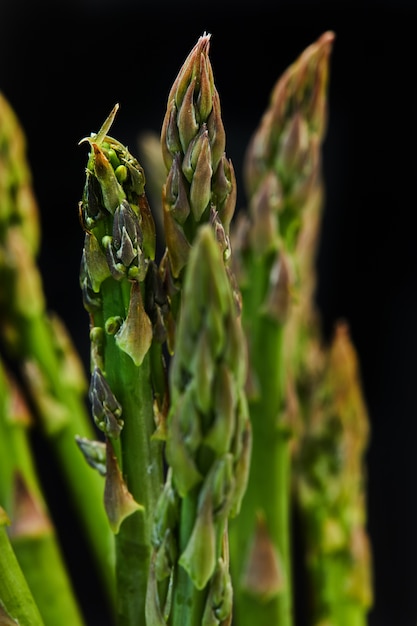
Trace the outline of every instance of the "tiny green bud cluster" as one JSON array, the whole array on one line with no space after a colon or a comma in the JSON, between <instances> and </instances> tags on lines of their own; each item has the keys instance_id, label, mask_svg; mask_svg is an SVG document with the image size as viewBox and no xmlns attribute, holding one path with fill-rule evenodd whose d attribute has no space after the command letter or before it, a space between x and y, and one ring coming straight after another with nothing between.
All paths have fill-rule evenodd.
<instances>
[{"instance_id":1,"label":"tiny green bud cluster","mask_svg":"<svg viewBox=\"0 0 417 626\"><path fill-rule=\"evenodd\" d=\"M118 109L115 106L99 133L83 140L88 142L91 147L86 173L86 181L83 199L80 203L80 216L86 234L81 283L87 306L94 306L94 297L91 292L98 293L102 282L111 274L115 280L121 280L125 277L131 280L144 281L149 263L155 257L155 227L144 192L145 178L143 170L139 163L121 143L106 134Z\"/></svg>"}]
</instances>

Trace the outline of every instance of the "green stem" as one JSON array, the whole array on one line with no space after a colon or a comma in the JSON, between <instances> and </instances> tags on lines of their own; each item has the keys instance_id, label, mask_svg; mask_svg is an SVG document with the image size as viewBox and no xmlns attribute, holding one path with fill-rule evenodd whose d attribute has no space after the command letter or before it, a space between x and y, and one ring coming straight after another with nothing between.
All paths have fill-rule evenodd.
<instances>
[{"instance_id":1,"label":"green stem","mask_svg":"<svg viewBox=\"0 0 417 626\"><path fill-rule=\"evenodd\" d=\"M368 622L367 616L364 612L363 608L355 604L343 604L339 605L335 605L332 619L334 624L337 624L337 626L367 626Z\"/></svg>"},{"instance_id":2,"label":"green stem","mask_svg":"<svg viewBox=\"0 0 417 626\"><path fill-rule=\"evenodd\" d=\"M4 524L3 516L5 517L4 511L0 509L0 615L3 611L21 626L45 626L23 574L9 540Z\"/></svg>"},{"instance_id":3,"label":"green stem","mask_svg":"<svg viewBox=\"0 0 417 626\"><path fill-rule=\"evenodd\" d=\"M56 540L55 533L51 529L36 537L24 537L13 540L13 547L20 566L25 575L28 584L40 610L46 626L55 626L59 624L63 626L81 626L84 622L79 609L70 590L70 585L68 575L62 563L62 558Z\"/></svg>"},{"instance_id":4,"label":"green stem","mask_svg":"<svg viewBox=\"0 0 417 626\"><path fill-rule=\"evenodd\" d=\"M8 451L6 471L1 476L0 501L9 513L12 523L9 535L15 554L44 620L46 626L55 626L58 622L64 626L80 626L83 622L81 615L61 553L55 531L49 517L37 476L27 435L28 423L30 418L27 410L22 408L19 415L12 413L13 406L24 406L20 397L14 400L10 397L19 393L17 387L13 389L10 382L6 377L0 363L0 388L4 393L5 402L0 409L0 440Z\"/></svg>"},{"instance_id":5,"label":"green stem","mask_svg":"<svg viewBox=\"0 0 417 626\"><path fill-rule=\"evenodd\" d=\"M144 507L144 511L137 511L124 520L116 537L116 568L118 625L123 626L145 624L145 600L150 558L152 516L163 484L162 455L161 442L151 438L155 430L150 354L148 353L139 367L135 365L131 358L117 346L113 336L106 336L105 356L106 378L115 396L122 406L122 418L124 423L116 453L122 473L128 489L135 500ZM102 284L103 306L103 319L114 316L116 312L127 311L128 305L125 286L130 287L130 283L118 285L110 279Z\"/></svg>"},{"instance_id":6,"label":"green stem","mask_svg":"<svg viewBox=\"0 0 417 626\"><path fill-rule=\"evenodd\" d=\"M290 547L290 458L288 426L282 422L284 395L283 360L283 324L261 313L271 261L254 257L250 266L251 275L248 283L251 287L251 293L241 290L244 303L243 320L249 341L251 376L255 378L256 395L248 400L253 436L251 466L248 485L238 518L230 522L229 533L232 578L234 582L234 612L238 626L268 626L272 624L282 626L292 626L291 558ZM260 522L267 532L267 540L263 536L262 549L268 541L267 551L271 558L271 566L261 580L256 571L256 557L252 562L250 555L259 530ZM252 585L254 575L258 579L256 585Z\"/></svg>"}]
</instances>

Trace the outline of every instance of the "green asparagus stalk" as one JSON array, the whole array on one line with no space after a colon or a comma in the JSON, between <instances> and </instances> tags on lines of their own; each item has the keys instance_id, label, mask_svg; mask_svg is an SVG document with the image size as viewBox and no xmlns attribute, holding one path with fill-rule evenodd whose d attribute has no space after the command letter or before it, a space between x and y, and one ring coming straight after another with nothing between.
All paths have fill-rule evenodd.
<instances>
[{"instance_id":1,"label":"green asparagus stalk","mask_svg":"<svg viewBox=\"0 0 417 626\"><path fill-rule=\"evenodd\" d=\"M201 228L210 223L225 265L230 257L229 228L236 202L236 187L233 166L224 154L225 135L220 112L220 101L214 82L211 64L208 56L210 37L204 34L187 57L169 93L167 109L161 133L162 158L168 174L162 195L162 204L166 250L159 267L169 299L168 350L174 352L174 321L178 315L190 252ZM178 486L179 474L175 467L185 453L178 428L172 429L174 419L170 418L166 426L167 458L170 469L156 516L156 525L153 538L154 551L147 605L148 623L197 624L202 619L224 624L229 619L231 590L228 569L228 555L221 547L227 539L226 529L213 531L211 506L207 500L211 495L198 496L198 489ZM250 449L250 434L245 430L239 473L245 483ZM209 345L198 348L204 363L194 365L202 370L209 366ZM218 617L211 616L209 605L215 602L224 607L218 611ZM204 537L209 539L204 547L208 557L196 553L203 548ZM178 392L170 390L171 414L174 400ZM234 287L235 307L240 304L238 290ZM231 471L222 463L215 472ZM188 601L196 608L186 616ZM211 386L212 373L208 372L205 384ZM225 525L226 516L219 522L219 529ZM228 269L229 281L234 288L233 278ZM193 537L200 545L193 547ZM202 608L205 602L206 608L203 619ZM216 534L217 548L212 545ZM200 243L202 249L211 245ZM175 566L176 554L180 563Z\"/></svg>"},{"instance_id":2,"label":"green asparagus stalk","mask_svg":"<svg viewBox=\"0 0 417 626\"><path fill-rule=\"evenodd\" d=\"M326 127L326 93L329 57L334 35L328 32L305 50L276 83L269 106L248 148L245 164L245 180L250 214L241 214L232 233L234 270L242 293L243 309L243 324L248 341L250 369L247 384L253 439L252 460L248 486L238 521L230 525L230 546L232 578L235 591L235 613L238 626L257 624L291 626L293 622L290 519L291 485L291 443L293 432L290 389L285 364L285 329L292 310L293 302L300 289L295 252L304 217L310 203L316 203L320 179L320 147Z\"/></svg>"},{"instance_id":3,"label":"green asparagus stalk","mask_svg":"<svg viewBox=\"0 0 417 626\"><path fill-rule=\"evenodd\" d=\"M225 133L221 116L220 100L214 81L212 68L209 56L210 35L203 34L187 57L170 91L161 134L162 156L168 173L162 196L166 252L160 264L160 270L171 298L171 311L175 318L179 303L179 295L184 271L193 242L200 224L211 223L223 252L224 261L228 261L230 257L229 227L234 213L236 200L236 184L233 166L225 154Z\"/></svg>"},{"instance_id":4,"label":"green asparagus stalk","mask_svg":"<svg viewBox=\"0 0 417 626\"><path fill-rule=\"evenodd\" d=\"M329 346L322 337L320 313L315 302L316 278L316 265L323 201L323 184L317 184L310 194L310 200L304 210L304 218L299 232L293 257L293 263L301 288L294 303L285 331L285 368L291 401L287 403L296 424L296 436L293 441L293 484L297 510L302 522L310 603L310 623L316 626L363 625L367 623L367 615L372 602L372 574L371 551L366 530L364 457L369 437L369 423L362 391L357 357L346 322L338 322Z\"/></svg>"},{"instance_id":5,"label":"green asparagus stalk","mask_svg":"<svg viewBox=\"0 0 417 626\"><path fill-rule=\"evenodd\" d=\"M64 626L80 626L83 622L61 552L56 533L44 500L35 467L28 438L28 428L32 422L29 411L15 382L6 373L0 362L0 395L1 399L0 414L0 453L2 460L0 476L0 502L7 512L11 522L8 534L17 559L38 607L46 626L55 626L58 622Z\"/></svg>"},{"instance_id":6,"label":"green asparagus stalk","mask_svg":"<svg viewBox=\"0 0 417 626\"><path fill-rule=\"evenodd\" d=\"M118 108L117 104L99 132L87 138L90 148L83 199L80 206L85 238L80 277L84 305L90 316L91 360L91 378L89 395L95 424L104 433L105 450L98 443L79 441L88 461L106 476L105 504L110 526L115 534L118 625L145 624L145 598L150 559L152 515L163 484L162 445L156 426L165 402L165 368L162 356L162 344L165 338L161 311L164 305L164 294L155 263L155 227L144 190L145 180L143 169L125 147L107 134Z\"/></svg>"},{"instance_id":7,"label":"green asparagus stalk","mask_svg":"<svg viewBox=\"0 0 417 626\"><path fill-rule=\"evenodd\" d=\"M21 626L44 626L44 623L28 586L10 542L5 526L10 522L5 511L0 506L0 619L0 623L6 626L13 626L17 624Z\"/></svg>"},{"instance_id":8,"label":"green asparagus stalk","mask_svg":"<svg viewBox=\"0 0 417 626\"><path fill-rule=\"evenodd\" d=\"M350 339L347 325L341 321L337 326L330 347L325 349L312 335L304 345L304 360L297 386L303 420L302 434L296 448L295 461L295 492L303 530L309 587L311 624L315 626L365 626L372 600L371 552L366 529L364 455L368 444L369 425L366 407L361 388L359 367L356 352Z\"/></svg>"},{"instance_id":9,"label":"green asparagus stalk","mask_svg":"<svg viewBox=\"0 0 417 626\"><path fill-rule=\"evenodd\" d=\"M35 259L39 248L39 229L38 210L32 189L30 172L26 159L25 138L19 122L6 99L0 95L0 279L2 286L0 293L0 331L4 348L21 370L44 431L50 443L72 496L74 507L82 523L110 602L114 597L114 585L112 569L113 545L103 505L103 480L88 469L75 443L76 436L91 438L94 434L85 404L86 381L81 363L63 323L55 316L49 315L42 288L42 281Z\"/></svg>"},{"instance_id":10,"label":"green asparagus stalk","mask_svg":"<svg viewBox=\"0 0 417 626\"><path fill-rule=\"evenodd\" d=\"M176 339L177 348L172 359L169 379L171 404L167 422L166 458L169 468L168 477L156 510L153 537L154 550L147 605L148 623L154 625L191 626L231 624L232 592L228 566L227 525L229 517L237 515L246 486L251 446L251 433L244 387L246 376L246 350L244 337L223 258L221 248L210 225L206 224L199 228L186 269Z\"/></svg>"}]
</instances>

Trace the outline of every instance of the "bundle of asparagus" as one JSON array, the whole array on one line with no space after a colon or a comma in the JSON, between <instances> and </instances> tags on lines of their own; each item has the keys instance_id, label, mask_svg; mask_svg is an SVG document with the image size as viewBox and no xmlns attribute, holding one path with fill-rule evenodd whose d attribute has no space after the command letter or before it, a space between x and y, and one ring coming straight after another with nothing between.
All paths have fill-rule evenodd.
<instances>
[{"instance_id":1,"label":"bundle of asparagus","mask_svg":"<svg viewBox=\"0 0 417 626\"><path fill-rule=\"evenodd\" d=\"M371 600L369 548L365 528L363 456L367 440L367 422L354 353L344 325L338 327L330 350L322 342L318 312L314 304L316 250L323 199L320 148L326 132L328 69L334 35L328 31L307 48L275 84L270 104L248 148L244 173L248 202L235 221L236 183L232 164L225 154L225 134L209 54L210 35L203 34L187 57L170 91L161 134L161 159L152 174L166 170L161 192L163 255L158 260L155 222L145 192L145 171L130 151L109 133L119 106L115 106L100 130L80 142L89 146L85 185L79 211L85 238L79 280L90 327L91 366L88 396L94 423L88 423L84 403L87 388L80 363L61 322L46 315L41 279L35 263L39 232L21 130L4 100L0 98L0 307L2 340L8 354L19 363L36 410L64 468L91 543L96 552L107 595L116 599L117 626L221 626L270 625L293 626L291 510L294 500L301 517L311 595L311 623L317 626L364 625ZM0 624L82 623L30 454L26 424L10 413L10 380L0 368L0 384L6 401L0 404ZM43 563L55 558L55 588L62 601L48 610L44 574L38 587L27 564L48 543L50 556L39 556ZM36 525L38 536L25 532Z\"/></svg>"}]
</instances>

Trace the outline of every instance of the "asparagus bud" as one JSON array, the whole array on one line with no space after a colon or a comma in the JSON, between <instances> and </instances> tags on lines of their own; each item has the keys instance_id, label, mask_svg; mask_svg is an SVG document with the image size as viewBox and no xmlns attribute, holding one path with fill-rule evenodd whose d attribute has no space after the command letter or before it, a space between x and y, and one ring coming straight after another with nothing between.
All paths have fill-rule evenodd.
<instances>
[{"instance_id":1,"label":"asparagus bud","mask_svg":"<svg viewBox=\"0 0 417 626\"><path fill-rule=\"evenodd\" d=\"M210 587L205 606L202 622L202 626L226 626L231 624L231 618L233 595L232 585L227 563L221 558L219 558L215 572L210 583Z\"/></svg>"},{"instance_id":2,"label":"asparagus bud","mask_svg":"<svg viewBox=\"0 0 417 626\"><path fill-rule=\"evenodd\" d=\"M171 89L161 134L162 155L168 174L163 191L164 218L167 249L173 276L178 279L188 259L189 251L199 224L209 222L213 209L228 238L229 226L235 209L236 195L235 177L232 165L225 157L225 134L221 116L219 96L214 83L212 68L208 55L209 51L210 35L203 34L186 59Z\"/></svg>"},{"instance_id":3,"label":"asparagus bud","mask_svg":"<svg viewBox=\"0 0 417 626\"><path fill-rule=\"evenodd\" d=\"M97 427L108 435L114 438L118 437L123 426L123 422L120 418L122 412L122 408L112 392L107 382L99 368L95 368L92 374L89 392L89 397L92 407L92 414Z\"/></svg>"},{"instance_id":4,"label":"asparagus bud","mask_svg":"<svg viewBox=\"0 0 417 626\"><path fill-rule=\"evenodd\" d=\"M105 476L106 474L106 444L100 441L94 441L81 437L76 437L76 442L84 456L88 464L99 472L100 475Z\"/></svg>"},{"instance_id":5,"label":"asparagus bud","mask_svg":"<svg viewBox=\"0 0 417 626\"><path fill-rule=\"evenodd\" d=\"M249 145L245 158L245 182L248 196L251 200L250 209L256 223L258 210L265 214L265 206L260 206L266 196L271 198L271 205L269 209L279 221L280 234L289 248L293 249L302 219L302 210L310 196L312 187L320 181L320 166L319 149L326 130L327 120L327 87L330 55L334 38L333 32L326 32L315 42L304 50L297 60L288 68L277 82L272 92L270 104L263 117L260 124ZM271 185L271 172L276 178L277 193L267 192ZM256 236L252 239L256 246Z\"/></svg>"}]
</instances>

